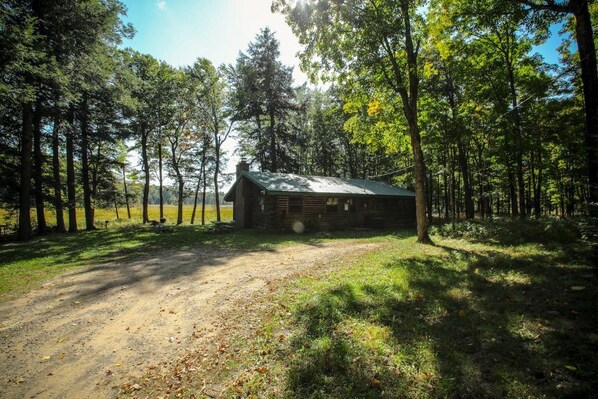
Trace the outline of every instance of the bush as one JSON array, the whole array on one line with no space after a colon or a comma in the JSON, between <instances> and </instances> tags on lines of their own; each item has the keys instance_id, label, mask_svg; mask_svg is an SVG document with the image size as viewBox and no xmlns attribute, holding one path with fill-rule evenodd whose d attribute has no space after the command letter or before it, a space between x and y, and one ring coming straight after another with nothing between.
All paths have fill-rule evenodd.
<instances>
[{"instance_id":1,"label":"bush","mask_svg":"<svg viewBox=\"0 0 598 399\"><path fill-rule=\"evenodd\" d=\"M445 224L431 227L431 233L444 237L455 238L462 238L477 241L487 241L507 245L514 245L526 243L540 243L544 244L551 243L567 244L575 242L583 238L582 231L586 219L565 219L549 217L538 219L527 219L495 218L491 220L471 220Z\"/></svg>"}]
</instances>

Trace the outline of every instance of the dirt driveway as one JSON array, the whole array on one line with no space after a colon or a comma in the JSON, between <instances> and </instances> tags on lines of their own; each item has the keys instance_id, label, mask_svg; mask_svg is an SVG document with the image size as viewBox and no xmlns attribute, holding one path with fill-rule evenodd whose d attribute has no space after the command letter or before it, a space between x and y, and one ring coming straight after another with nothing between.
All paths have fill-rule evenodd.
<instances>
[{"instance_id":1,"label":"dirt driveway","mask_svg":"<svg viewBox=\"0 0 598 399\"><path fill-rule=\"evenodd\" d=\"M100 398L114 396L113 388L142 375L151 365L179 356L196 345L203 344L218 332L218 318L236 302L250 297L252 293L265 287L268 281L281 278L349 253L371 249L376 245L342 241L313 245L296 245L269 251L239 251L217 252L202 248L146 256L133 262L104 264L67 273L47 282L43 287L19 299L0 305L0 397L5 398Z\"/></svg>"}]
</instances>

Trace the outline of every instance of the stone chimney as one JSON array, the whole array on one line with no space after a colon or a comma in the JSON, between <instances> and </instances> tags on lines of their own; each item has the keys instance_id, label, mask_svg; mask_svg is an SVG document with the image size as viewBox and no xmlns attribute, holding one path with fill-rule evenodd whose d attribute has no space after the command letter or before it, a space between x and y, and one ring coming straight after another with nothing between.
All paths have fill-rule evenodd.
<instances>
[{"instance_id":1,"label":"stone chimney","mask_svg":"<svg viewBox=\"0 0 598 399\"><path fill-rule=\"evenodd\" d=\"M249 171L249 165L245 159L243 158L240 160L236 167L236 176L237 180L241 175L243 170L244 171Z\"/></svg>"}]
</instances>

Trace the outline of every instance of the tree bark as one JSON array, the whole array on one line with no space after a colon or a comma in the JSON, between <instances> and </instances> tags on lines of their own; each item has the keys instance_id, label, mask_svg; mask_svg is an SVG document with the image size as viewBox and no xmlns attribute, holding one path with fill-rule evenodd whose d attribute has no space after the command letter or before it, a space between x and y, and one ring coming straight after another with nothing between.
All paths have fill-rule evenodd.
<instances>
[{"instance_id":1,"label":"tree bark","mask_svg":"<svg viewBox=\"0 0 598 399\"><path fill-rule=\"evenodd\" d=\"M576 38L580 57L582 82L585 107L585 142L587 153L589 189L589 203L588 209L593 225L593 234L598 237L598 76L595 45L592 27L592 23L587 0L579 0L573 4L573 11L576 22ZM598 274L598 245L593 246L593 260Z\"/></svg>"},{"instance_id":2,"label":"tree bark","mask_svg":"<svg viewBox=\"0 0 598 399\"><path fill-rule=\"evenodd\" d=\"M144 174L145 179L144 180L143 194L142 205L142 216L144 224L149 222L148 207L149 196L150 178L150 169L147 148L148 133L142 128L141 135L141 152Z\"/></svg>"},{"instance_id":3,"label":"tree bark","mask_svg":"<svg viewBox=\"0 0 598 399\"><path fill-rule=\"evenodd\" d=\"M131 219L131 217L129 201L128 191L126 179L126 165L124 162L122 165L123 183L125 198L125 202L127 211L127 215L128 219Z\"/></svg>"},{"instance_id":4,"label":"tree bark","mask_svg":"<svg viewBox=\"0 0 598 399\"><path fill-rule=\"evenodd\" d=\"M191 224L194 224L199 194L200 186L201 188L202 179L204 179L204 167L206 159L206 149L204 144L204 148L202 150L202 155L200 165L200 171L198 179L194 197L194 205L191 218Z\"/></svg>"},{"instance_id":5,"label":"tree bark","mask_svg":"<svg viewBox=\"0 0 598 399\"><path fill-rule=\"evenodd\" d=\"M89 144L88 140L89 130L89 126L87 98L84 96L81 107L81 114L80 118L81 128L81 162L82 184L84 200L84 209L86 226L86 230L90 231L95 229L93 217L92 202L90 179L89 160Z\"/></svg>"},{"instance_id":6,"label":"tree bark","mask_svg":"<svg viewBox=\"0 0 598 399\"><path fill-rule=\"evenodd\" d=\"M424 157L421 145L421 138L418 123L418 107L419 83L417 59L418 55L418 51L414 46L411 34L411 25L409 11L410 5L408 1L402 0L401 5L403 16L405 35L405 43L407 59L408 90L399 85L399 93L401 96L405 115L408 122L412 149L414 160L416 207L417 239L417 243L432 243L428 233L428 220L426 216L426 188L425 184L426 172ZM396 78L402 80L402 76L399 71ZM396 66L396 59L393 58L395 65L395 71L399 70Z\"/></svg>"},{"instance_id":7,"label":"tree bark","mask_svg":"<svg viewBox=\"0 0 598 399\"><path fill-rule=\"evenodd\" d=\"M218 179L220 164L220 145L218 137L218 131L215 134L215 160L214 179L215 197L215 201L217 221L221 221L220 207L219 200L219 192Z\"/></svg>"},{"instance_id":8,"label":"tree bark","mask_svg":"<svg viewBox=\"0 0 598 399\"><path fill-rule=\"evenodd\" d=\"M203 175L203 183L202 200L201 221L202 226L205 225L205 203L206 199L207 183L206 168L205 163L204 163L202 175Z\"/></svg>"},{"instance_id":9,"label":"tree bark","mask_svg":"<svg viewBox=\"0 0 598 399\"><path fill-rule=\"evenodd\" d=\"M271 172L276 173L278 170L277 163L276 144L275 121L274 112L272 109L270 112L270 124L269 128L270 134L270 145L271 167Z\"/></svg>"},{"instance_id":10,"label":"tree bark","mask_svg":"<svg viewBox=\"0 0 598 399\"><path fill-rule=\"evenodd\" d=\"M62 191L60 167L60 155L59 146L60 142L59 138L60 120L60 112L57 105L55 106L53 121L52 144L52 167L54 191L54 203L56 215L56 226L57 232L62 233L66 231L64 220L62 197Z\"/></svg>"},{"instance_id":11,"label":"tree bark","mask_svg":"<svg viewBox=\"0 0 598 399\"><path fill-rule=\"evenodd\" d=\"M66 132L66 143L67 165L67 205L69 213L69 225L68 232L77 232L76 201L75 173L74 162L74 107L71 105L68 112L67 117L68 126Z\"/></svg>"},{"instance_id":12,"label":"tree bark","mask_svg":"<svg viewBox=\"0 0 598 399\"><path fill-rule=\"evenodd\" d=\"M42 136L41 132L42 112L42 106L41 101L39 98L36 102L33 119L33 138L34 148L33 152L34 162L33 176L35 185L34 186L34 195L36 208L37 224L37 233L41 235L46 233L47 227L44 204L43 185L43 155L41 147Z\"/></svg>"},{"instance_id":13,"label":"tree bark","mask_svg":"<svg viewBox=\"0 0 598 399\"><path fill-rule=\"evenodd\" d=\"M32 165L33 114L33 107L31 103L24 103L22 106L22 133L21 137L20 168L19 208L19 223L17 235L18 239L23 241L31 239L31 219L30 215L31 201L30 195L31 189Z\"/></svg>"},{"instance_id":14,"label":"tree bark","mask_svg":"<svg viewBox=\"0 0 598 399\"><path fill-rule=\"evenodd\" d=\"M158 145L159 170L159 206L160 224L164 218L163 205L163 171L162 148L162 138L160 134Z\"/></svg>"},{"instance_id":15,"label":"tree bark","mask_svg":"<svg viewBox=\"0 0 598 399\"><path fill-rule=\"evenodd\" d=\"M508 56L505 56L506 59L509 84L514 121L515 154L516 168L516 174L518 190L519 204L519 215L522 219L526 217L525 188L523 169L523 159L522 155L523 151L522 146L522 122L521 115L519 111L519 105L517 97L514 73L512 65Z\"/></svg>"}]
</instances>

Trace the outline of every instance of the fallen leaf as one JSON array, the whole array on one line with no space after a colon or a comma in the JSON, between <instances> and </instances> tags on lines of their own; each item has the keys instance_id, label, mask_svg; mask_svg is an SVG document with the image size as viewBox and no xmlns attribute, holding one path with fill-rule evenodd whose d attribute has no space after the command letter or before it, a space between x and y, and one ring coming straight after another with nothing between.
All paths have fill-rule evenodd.
<instances>
[{"instance_id":1,"label":"fallen leaf","mask_svg":"<svg viewBox=\"0 0 598 399\"><path fill-rule=\"evenodd\" d=\"M48 360L52 357L48 356L44 356L43 355L42 360Z\"/></svg>"},{"instance_id":2,"label":"fallen leaf","mask_svg":"<svg viewBox=\"0 0 598 399\"><path fill-rule=\"evenodd\" d=\"M118 362L114 364L118 367L124 366L123 365L123 363L122 362Z\"/></svg>"},{"instance_id":3,"label":"fallen leaf","mask_svg":"<svg viewBox=\"0 0 598 399\"><path fill-rule=\"evenodd\" d=\"M564 368L566 369L575 372L573 371L577 371L577 368L573 366L569 365L565 365Z\"/></svg>"},{"instance_id":4,"label":"fallen leaf","mask_svg":"<svg viewBox=\"0 0 598 399\"><path fill-rule=\"evenodd\" d=\"M464 317L466 314L467 313L463 310L459 310L458 314L460 317Z\"/></svg>"},{"instance_id":5,"label":"fallen leaf","mask_svg":"<svg viewBox=\"0 0 598 399\"><path fill-rule=\"evenodd\" d=\"M570 287L570 290L573 291L581 291L585 290L585 287L583 286L574 286Z\"/></svg>"}]
</instances>

